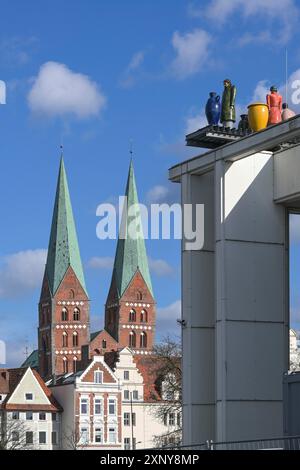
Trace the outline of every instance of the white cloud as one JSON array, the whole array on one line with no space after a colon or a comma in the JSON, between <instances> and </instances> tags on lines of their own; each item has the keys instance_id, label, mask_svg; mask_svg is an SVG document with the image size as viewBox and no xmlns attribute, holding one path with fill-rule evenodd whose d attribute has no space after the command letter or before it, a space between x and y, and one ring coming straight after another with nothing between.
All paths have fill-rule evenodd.
<instances>
[{"instance_id":1,"label":"white cloud","mask_svg":"<svg viewBox=\"0 0 300 470\"><path fill-rule=\"evenodd\" d=\"M261 102L265 103L266 101L266 96L268 92L269 94L269 88L267 85L267 80L263 80L259 81L254 90L252 98L252 102Z\"/></svg>"},{"instance_id":2,"label":"white cloud","mask_svg":"<svg viewBox=\"0 0 300 470\"><path fill-rule=\"evenodd\" d=\"M145 56L145 52L143 51L137 51L132 57L130 61L123 74L123 76L120 82L120 85L124 88L129 88L133 86L136 82L137 80L137 70L140 68L144 61Z\"/></svg>"},{"instance_id":3,"label":"white cloud","mask_svg":"<svg viewBox=\"0 0 300 470\"><path fill-rule=\"evenodd\" d=\"M15 298L39 287L41 288L47 253L47 250L41 249L37 249L35 250L21 251L17 253L9 255L4 258L2 266L0 269L0 298Z\"/></svg>"},{"instance_id":4,"label":"white cloud","mask_svg":"<svg viewBox=\"0 0 300 470\"><path fill-rule=\"evenodd\" d=\"M161 185L157 185L155 186L149 190L146 197L149 202L155 204L155 203L159 203L165 200L169 192L169 188L165 186Z\"/></svg>"},{"instance_id":5,"label":"white cloud","mask_svg":"<svg viewBox=\"0 0 300 470\"><path fill-rule=\"evenodd\" d=\"M154 259L150 258L148 259L150 271L160 277L169 276L173 274L174 272L174 268L168 264L165 260L159 259Z\"/></svg>"},{"instance_id":6,"label":"white cloud","mask_svg":"<svg viewBox=\"0 0 300 470\"><path fill-rule=\"evenodd\" d=\"M66 65L55 62L47 62L41 66L38 74L28 95L28 103L30 108L34 113L43 114L47 116L54 116L73 115L80 119L98 115L104 109L106 102L106 98L100 89L98 85L87 76L80 73L76 73L69 69Z\"/></svg>"},{"instance_id":7,"label":"white cloud","mask_svg":"<svg viewBox=\"0 0 300 470\"><path fill-rule=\"evenodd\" d=\"M181 319L181 301L177 300L171 304L166 307L160 308L157 309L157 324L156 331L159 332L160 336L161 337L169 335L180 335L180 326L176 320Z\"/></svg>"},{"instance_id":8,"label":"white cloud","mask_svg":"<svg viewBox=\"0 0 300 470\"><path fill-rule=\"evenodd\" d=\"M93 257L88 261L87 265L89 268L98 269L113 269L114 259L113 257Z\"/></svg>"},{"instance_id":9,"label":"white cloud","mask_svg":"<svg viewBox=\"0 0 300 470\"><path fill-rule=\"evenodd\" d=\"M206 118L204 109L202 109L198 112L189 114L186 118L185 129L185 134L189 134L199 129L208 125L207 119Z\"/></svg>"},{"instance_id":10,"label":"white cloud","mask_svg":"<svg viewBox=\"0 0 300 470\"><path fill-rule=\"evenodd\" d=\"M213 38L204 30L200 29L196 29L193 31L182 35L177 31L173 34L172 41L173 48L175 48L176 56L171 65L171 71L177 79L184 79L198 72L209 57L209 48Z\"/></svg>"},{"instance_id":11,"label":"white cloud","mask_svg":"<svg viewBox=\"0 0 300 470\"><path fill-rule=\"evenodd\" d=\"M252 18L257 22L259 18L264 22L265 28L272 24L272 29L258 34L249 34L247 31L244 36L240 39L240 44L247 44L251 42L269 42L274 44L274 42L284 44L288 42L291 38L299 17L299 11L294 0L253 0L246 2L243 0L211 0L205 11L194 8L190 10L196 17L196 12L206 14L207 17L214 20L217 18L216 24L223 25L230 20L232 15L239 12L246 19Z\"/></svg>"},{"instance_id":12,"label":"white cloud","mask_svg":"<svg viewBox=\"0 0 300 470\"><path fill-rule=\"evenodd\" d=\"M180 190L179 185L174 185L173 183L169 183L165 185L157 185L150 189L146 195L146 199L148 204L160 204L165 203L172 204L180 201Z\"/></svg>"},{"instance_id":13,"label":"white cloud","mask_svg":"<svg viewBox=\"0 0 300 470\"><path fill-rule=\"evenodd\" d=\"M131 72L131 71L135 70L143 63L145 54L144 51L141 51L137 52L133 55L129 64L127 68L127 72Z\"/></svg>"}]
</instances>

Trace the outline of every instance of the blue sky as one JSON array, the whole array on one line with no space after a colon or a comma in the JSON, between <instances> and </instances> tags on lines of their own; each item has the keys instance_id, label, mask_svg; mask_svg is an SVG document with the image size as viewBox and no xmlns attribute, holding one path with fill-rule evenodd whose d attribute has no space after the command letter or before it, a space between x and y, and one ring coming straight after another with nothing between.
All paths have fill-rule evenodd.
<instances>
[{"instance_id":1,"label":"blue sky","mask_svg":"<svg viewBox=\"0 0 300 470\"><path fill-rule=\"evenodd\" d=\"M114 256L115 242L96 239L96 208L101 202L114 201L124 191L129 163L129 141L134 140L134 165L141 202L178 201L179 187L168 182L168 167L198 152L184 147L184 135L204 124L203 110L209 91L222 92L222 80L229 76L238 88L238 113L251 101L264 97L267 88L274 83L282 88L285 80L285 50L288 49L289 94L291 80L300 77L299 16L300 2L291 0L253 0L247 3L240 0L216 0L202 1L164 0L160 2L147 0L85 0L43 1L0 0L2 23L0 37L0 78L7 83L7 104L0 107L1 165L0 298L0 338L8 343L8 364L16 364L23 359L24 347L36 345L37 307L45 252L48 242L60 153L59 146L63 141L65 161L87 285L90 295L93 328L101 328L103 309L111 276L110 258ZM180 315L180 242L148 240L147 247L150 258L154 290L157 299L160 336L168 332L177 333L176 320ZM298 272L296 260L300 258L300 241L295 237L293 270ZM295 282L293 312L300 306ZM99 257L98 268L91 267L90 259Z\"/></svg>"}]
</instances>

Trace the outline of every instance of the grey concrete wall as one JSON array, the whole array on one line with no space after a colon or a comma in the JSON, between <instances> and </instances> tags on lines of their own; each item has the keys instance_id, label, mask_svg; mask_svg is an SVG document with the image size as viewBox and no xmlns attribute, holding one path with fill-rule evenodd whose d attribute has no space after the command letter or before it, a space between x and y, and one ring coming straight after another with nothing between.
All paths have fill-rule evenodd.
<instances>
[{"instance_id":1,"label":"grey concrete wall","mask_svg":"<svg viewBox=\"0 0 300 470\"><path fill-rule=\"evenodd\" d=\"M183 237L182 266L182 317L187 324L182 330L182 340L184 353L183 358L183 406L184 444L198 444L208 439L212 439L215 434L215 359L214 354L215 350L214 327L215 329L214 300L215 295L214 284L214 173L210 172L200 176L184 175L182 179L182 204L205 204L205 243L203 249L199 251L185 251L185 241Z\"/></svg>"},{"instance_id":2,"label":"grey concrete wall","mask_svg":"<svg viewBox=\"0 0 300 470\"><path fill-rule=\"evenodd\" d=\"M185 251L183 239L182 262L182 315L187 325L182 329L183 352L183 404L184 444L198 444L209 439L217 441L242 440L277 437L283 435L283 413L282 376L288 367L288 342L289 314L288 309L287 216L285 207L274 203L274 171L273 156L271 152L262 152L231 163L220 159L213 164L213 171L197 175L185 174L181 175L182 193L182 203L205 203L205 249L198 251Z\"/></svg>"},{"instance_id":3,"label":"grey concrete wall","mask_svg":"<svg viewBox=\"0 0 300 470\"><path fill-rule=\"evenodd\" d=\"M216 182L215 187L216 209L216 249L215 253L216 307L216 396L217 403L216 416L216 441L222 441L265 438L282 435L282 374L288 367L286 354L288 315L286 293L286 235L285 228L286 218L285 209L273 203L273 155L260 153L232 163L227 163L222 160L216 163Z\"/></svg>"}]
</instances>

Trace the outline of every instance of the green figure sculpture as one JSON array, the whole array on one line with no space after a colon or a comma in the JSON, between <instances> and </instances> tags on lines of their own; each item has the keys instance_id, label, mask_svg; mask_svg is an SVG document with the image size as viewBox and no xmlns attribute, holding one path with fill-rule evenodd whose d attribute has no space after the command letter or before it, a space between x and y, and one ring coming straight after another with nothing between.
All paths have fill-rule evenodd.
<instances>
[{"instance_id":1,"label":"green figure sculpture","mask_svg":"<svg viewBox=\"0 0 300 470\"><path fill-rule=\"evenodd\" d=\"M237 91L235 85L233 85L229 79L225 79L223 83L224 83L224 89L222 97L221 118L221 122L225 128L232 129L236 119L235 105L236 93Z\"/></svg>"}]
</instances>

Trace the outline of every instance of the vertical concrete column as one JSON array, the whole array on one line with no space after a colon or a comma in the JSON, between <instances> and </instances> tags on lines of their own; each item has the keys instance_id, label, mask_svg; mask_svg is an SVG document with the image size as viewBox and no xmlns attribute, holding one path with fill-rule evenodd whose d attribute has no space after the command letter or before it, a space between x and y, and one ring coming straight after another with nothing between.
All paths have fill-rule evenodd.
<instances>
[{"instance_id":1,"label":"vertical concrete column","mask_svg":"<svg viewBox=\"0 0 300 470\"><path fill-rule=\"evenodd\" d=\"M215 245L216 321L216 441L244 440L275 437L283 434L282 399L282 374L287 367L286 358L286 332L287 310L286 281L286 214L284 208L275 204L273 200L273 155L269 152L263 152L232 163L217 161L215 165L215 232L216 236Z\"/></svg>"},{"instance_id":2,"label":"vertical concrete column","mask_svg":"<svg viewBox=\"0 0 300 470\"><path fill-rule=\"evenodd\" d=\"M204 246L202 250L194 251L187 251L185 244L187 240L183 237L182 246L182 318L185 322L182 329L182 339L184 352L183 361L183 400L184 444L198 444L214 438L215 426L215 360L214 355L215 345L214 282L214 179L213 171L199 176L186 174L182 175L182 205L189 204L204 204Z\"/></svg>"}]
</instances>

